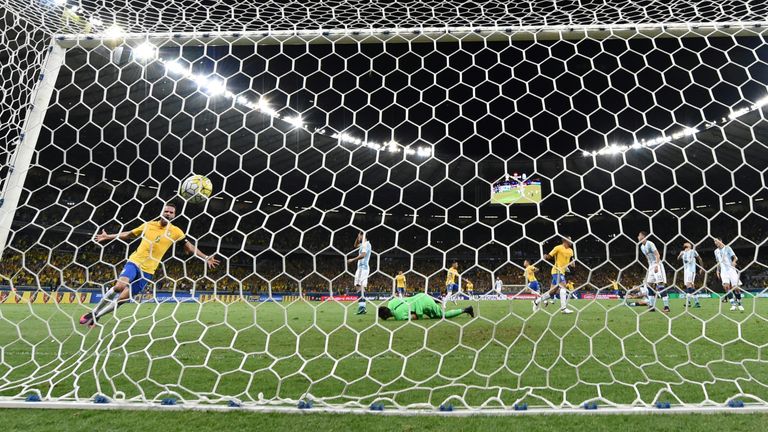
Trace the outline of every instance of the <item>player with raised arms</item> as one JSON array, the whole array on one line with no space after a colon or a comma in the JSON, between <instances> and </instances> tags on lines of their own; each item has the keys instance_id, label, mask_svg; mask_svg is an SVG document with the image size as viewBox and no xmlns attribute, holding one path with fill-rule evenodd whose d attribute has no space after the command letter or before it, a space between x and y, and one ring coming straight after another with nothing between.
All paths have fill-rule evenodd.
<instances>
[{"instance_id":1,"label":"player with raised arms","mask_svg":"<svg viewBox=\"0 0 768 432\"><path fill-rule=\"evenodd\" d=\"M392 317L396 320L400 321L409 320L449 318L453 318L465 313L474 318L474 311L472 305L462 309L456 309L443 311L440 301L425 293L419 293L407 298L395 298L389 301L387 305L378 307L378 315L380 319L385 320Z\"/></svg>"},{"instance_id":2,"label":"player with raised arms","mask_svg":"<svg viewBox=\"0 0 768 432\"><path fill-rule=\"evenodd\" d=\"M567 308L568 295L566 285L566 279L565 275L569 268L575 268L574 253L572 247L572 243L570 237L563 237L561 244L556 246L547 254L541 258L546 261L554 260L551 272L552 277L550 289L534 301L534 311L538 310L542 301L546 301L559 289L561 308L561 313L566 314L570 314L574 312Z\"/></svg>"},{"instance_id":3,"label":"player with raised arms","mask_svg":"<svg viewBox=\"0 0 768 432\"><path fill-rule=\"evenodd\" d=\"M691 306L691 301L693 298L695 308L701 308L698 297L695 294L695 288L694 284L696 272L697 264L698 263L700 273L704 272L702 259L697 252L689 242L685 242L683 246L684 248L677 257L683 261L684 271L684 283L686 287L686 296L685 307L687 308Z\"/></svg>"},{"instance_id":4,"label":"player with raised arms","mask_svg":"<svg viewBox=\"0 0 768 432\"><path fill-rule=\"evenodd\" d=\"M137 237L141 237L141 242L137 248L129 257L114 286L108 290L93 310L80 318L80 323L93 327L99 319L126 303L134 296L142 291L147 284L151 281L156 270L168 249L175 243L184 239L185 235L181 229L171 223L176 216L176 205L168 202L164 207L159 219L147 222L131 230L114 234L109 234L104 231L95 235L94 240L99 243L116 239L127 241ZM212 255L206 255L187 239L184 244L184 248L187 252L203 259L210 268L215 268L220 262Z\"/></svg>"},{"instance_id":5,"label":"player with raised arms","mask_svg":"<svg viewBox=\"0 0 768 432\"><path fill-rule=\"evenodd\" d=\"M406 278L403 272L404 271L399 271L395 278L396 286L396 295L400 297L405 297L406 287Z\"/></svg>"},{"instance_id":6,"label":"player with raised arms","mask_svg":"<svg viewBox=\"0 0 768 432\"><path fill-rule=\"evenodd\" d=\"M638 240L640 244L641 253L647 258L648 268L646 277L643 284L644 292L641 290L647 297L648 306L650 311L655 311L656 294L662 297L664 306L663 311L669 314L669 295L664 285L666 284L666 276L664 266L658 249L654 243L648 239L648 233L641 230L638 234Z\"/></svg>"},{"instance_id":7,"label":"player with raised arms","mask_svg":"<svg viewBox=\"0 0 768 432\"><path fill-rule=\"evenodd\" d=\"M721 281L731 304L731 311L737 310L744 311L742 303L742 299L741 291L739 287L739 275L736 266L738 259L730 246L724 244L720 237L714 238L715 249L714 253L717 264L717 276Z\"/></svg>"},{"instance_id":8,"label":"player with raised arms","mask_svg":"<svg viewBox=\"0 0 768 432\"><path fill-rule=\"evenodd\" d=\"M355 289L358 296L358 306L357 315L366 314L367 312L366 308L365 289L367 286L368 277L370 272L369 263L370 257L372 253L372 248L370 243L366 238L364 233L361 230L356 237L354 247L358 249L358 255L348 260L349 264L357 262L357 267L354 278Z\"/></svg>"},{"instance_id":9,"label":"player with raised arms","mask_svg":"<svg viewBox=\"0 0 768 432\"><path fill-rule=\"evenodd\" d=\"M456 306L459 287L458 282L459 275L458 270L458 262L454 261L451 266L447 271L445 284L446 292L445 301L452 301Z\"/></svg>"}]
</instances>

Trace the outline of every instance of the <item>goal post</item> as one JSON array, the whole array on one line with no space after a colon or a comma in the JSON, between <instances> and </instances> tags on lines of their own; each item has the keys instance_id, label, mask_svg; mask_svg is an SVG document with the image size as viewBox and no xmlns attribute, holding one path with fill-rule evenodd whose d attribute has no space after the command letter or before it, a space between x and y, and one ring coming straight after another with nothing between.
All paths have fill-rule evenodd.
<instances>
[{"instance_id":1,"label":"goal post","mask_svg":"<svg viewBox=\"0 0 768 432\"><path fill-rule=\"evenodd\" d=\"M90 22L92 33L53 30L39 21L51 40L35 86L3 77L3 88L30 107L5 165L0 225L0 406L82 407L337 412L436 415L551 413L764 411L768 405L768 378L763 357L767 303L768 149L766 23L748 18L595 24L555 19L556 25L438 25L357 28L349 24L319 28L208 31L112 25L79 10L69 15L68 27ZM169 201L177 204L176 224L187 237L171 247L144 290L89 329L78 321L102 302L141 242L161 239L94 241L96 232L123 233L156 219ZM494 204L490 193L499 179L520 178L537 178L540 198L509 204ZM212 196L200 204L180 199L179 185L192 175L204 175L214 184ZM718 237L738 256L738 275L726 290L721 250ZM649 232L665 277L647 282L656 256L640 246L639 232ZM358 232L371 243L368 278L357 273ZM405 306L420 318L407 321L386 320L378 308ZM572 244L575 267L565 266L549 254L560 244ZM395 298L395 277L402 271L406 279L406 304ZM685 242L700 254L691 283L690 259L682 260ZM535 286L522 278L525 260L538 267ZM563 274L571 286L552 290ZM216 269L205 265L211 256L222 262ZM202 253L190 256L186 240ZM359 306L361 284L368 309ZM9 40L0 52L15 49Z\"/></svg>"}]
</instances>

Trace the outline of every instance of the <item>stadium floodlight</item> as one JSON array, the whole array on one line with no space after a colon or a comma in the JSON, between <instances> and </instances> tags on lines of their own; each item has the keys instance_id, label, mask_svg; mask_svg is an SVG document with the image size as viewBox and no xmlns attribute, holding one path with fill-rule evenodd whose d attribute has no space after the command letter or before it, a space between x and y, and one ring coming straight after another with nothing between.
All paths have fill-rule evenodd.
<instances>
[{"instance_id":1,"label":"stadium floodlight","mask_svg":"<svg viewBox=\"0 0 768 432\"><path fill-rule=\"evenodd\" d=\"M188 68L182 65L176 61L167 61L169 62L165 62L165 67L167 72L169 72L177 74L184 75L188 73Z\"/></svg>"},{"instance_id":2,"label":"stadium floodlight","mask_svg":"<svg viewBox=\"0 0 768 432\"><path fill-rule=\"evenodd\" d=\"M149 61L155 58L158 51L157 47L152 44L148 42L145 42L133 48L132 52L136 60L144 62L145 61Z\"/></svg>"},{"instance_id":3,"label":"stadium floodlight","mask_svg":"<svg viewBox=\"0 0 768 432\"><path fill-rule=\"evenodd\" d=\"M122 28L115 24L114 24L105 29L105 30L103 34L106 38L111 39L118 39L124 36L124 32Z\"/></svg>"},{"instance_id":4,"label":"stadium floodlight","mask_svg":"<svg viewBox=\"0 0 768 432\"><path fill-rule=\"evenodd\" d=\"M226 87L224 83L218 80L214 79L206 79L201 86L209 95L214 96L218 96L223 95L227 93Z\"/></svg>"},{"instance_id":5,"label":"stadium floodlight","mask_svg":"<svg viewBox=\"0 0 768 432\"><path fill-rule=\"evenodd\" d=\"M67 2L67 0L53 0L54 5L59 6L65 6Z\"/></svg>"},{"instance_id":6,"label":"stadium floodlight","mask_svg":"<svg viewBox=\"0 0 768 432\"><path fill-rule=\"evenodd\" d=\"M301 115L296 114L298 115L292 116L288 116L283 119L290 124L295 128L304 128L303 119L302 121Z\"/></svg>"}]
</instances>

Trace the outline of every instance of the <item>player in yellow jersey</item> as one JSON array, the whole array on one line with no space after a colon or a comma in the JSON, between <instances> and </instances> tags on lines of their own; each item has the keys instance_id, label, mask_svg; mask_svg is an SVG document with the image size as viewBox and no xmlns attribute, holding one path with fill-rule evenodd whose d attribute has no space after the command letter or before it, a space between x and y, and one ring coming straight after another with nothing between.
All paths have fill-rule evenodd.
<instances>
[{"instance_id":1,"label":"player in yellow jersey","mask_svg":"<svg viewBox=\"0 0 768 432\"><path fill-rule=\"evenodd\" d=\"M566 280L565 273L571 268L575 268L574 253L572 247L572 243L569 237L562 237L562 244L556 246L547 254L541 258L547 261L554 260L551 272L552 276L550 289L534 301L534 310L538 310L540 303L547 300L559 289L559 293L561 305L561 312L565 314L573 313L573 311L567 308L568 295L568 290L566 286Z\"/></svg>"},{"instance_id":2,"label":"player in yellow jersey","mask_svg":"<svg viewBox=\"0 0 768 432\"><path fill-rule=\"evenodd\" d=\"M129 231L113 234L108 234L103 230L93 238L97 243L117 239L127 241L137 237L141 237L141 242L137 248L129 257L115 285L107 291L92 312L83 315L80 319L80 323L93 327L98 319L111 312L128 301L142 290L152 278L163 257L167 251L175 242L183 240L185 235L181 229L171 223L176 215L176 208L174 204L166 203L159 219L147 222ZM214 268L220 263L213 255L207 256L187 240L184 244L185 250L205 260L209 268Z\"/></svg>"},{"instance_id":3,"label":"player in yellow jersey","mask_svg":"<svg viewBox=\"0 0 768 432\"><path fill-rule=\"evenodd\" d=\"M466 279L464 279L465 293L470 301L473 297L474 293L474 288L473 284L470 280Z\"/></svg>"},{"instance_id":4,"label":"player in yellow jersey","mask_svg":"<svg viewBox=\"0 0 768 432\"><path fill-rule=\"evenodd\" d=\"M404 271L399 271L396 277L395 276L396 288L396 293L398 297L405 297L406 287L406 278L403 272Z\"/></svg>"},{"instance_id":5,"label":"player in yellow jersey","mask_svg":"<svg viewBox=\"0 0 768 432\"><path fill-rule=\"evenodd\" d=\"M447 301L452 300L454 304L457 304L456 298L458 295L458 288L459 290L458 281L459 274L458 271L458 262L453 262L451 266L447 271L446 280L446 295L445 300Z\"/></svg>"},{"instance_id":6,"label":"player in yellow jersey","mask_svg":"<svg viewBox=\"0 0 768 432\"><path fill-rule=\"evenodd\" d=\"M524 273L525 287L520 293L530 293L539 296L541 295L540 290L540 285L537 279L535 274L539 269L533 265L532 265L530 261L526 259L523 264L524 269ZM549 303L549 299L544 303L545 307ZM534 310L537 306L534 301Z\"/></svg>"}]
</instances>

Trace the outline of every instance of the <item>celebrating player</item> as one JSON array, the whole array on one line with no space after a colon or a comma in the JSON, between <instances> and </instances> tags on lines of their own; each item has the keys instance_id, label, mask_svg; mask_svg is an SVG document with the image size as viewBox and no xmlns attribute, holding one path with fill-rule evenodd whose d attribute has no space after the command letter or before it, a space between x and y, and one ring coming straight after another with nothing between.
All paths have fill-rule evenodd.
<instances>
[{"instance_id":1,"label":"celebrating player","mask_svg":"<svg viewBox=\"0 0 768 432\"><path fill-rule=\"evenodd\" d=\"M429 295L424 293L419 293L407 298L395 298L389 301L387 306L380 306L378 310L378 315L380 319L385 320L393 316L397 321L412 319L412 320L425 319L451 318L456 317L464 313L468 314L470 317L474 317L474 311L472 306L462 309L454 309L443 312L440 302Z\"/></svg>"},{"instance_id":2,"label":"celebrating player","mask_svg":"<svg viewBox=\"0 0 768 432\"><path fill-rule=\"evenodd\" d=\"M662 297L664 306L663 311L669 314L669 298L668 293L664 285L666 282L666 275L659 251L654 243L648 239L648 234L644 231L639 231L638 238L642 254L647 258L648 268L646 277L644 283L645 293L647 296L649 310L655 311L656 292ZM653 289L650 285L654 285Z\"/></svg>"},{"instance_id":3,"label":"celebrating player","mask_svg":"<svg viewBox=\"0 0 768 432\"><path fill-rule=\"evenodd\" d=\"M358 306L357 315L366 314L366 302L364 290L366 289L369 273L369 262L372 251L370 242L366 240L365 235L362 231L358 233L353 247L358 248L358 255L348 260L349 265L357 261L357 267L354 279L355 289L359 299Z\"/></svg>"},{"instance_id":4,"label":"celebrating player","mask_svg":"<svg viewBox=\"0 0 768 432\"><path fill-rule=\"evenodd\" d=\"M717 265L717 275L721 282L726 292L726 296L730 296L731 311L737 310L744 311L741 298L741 291L739 287L739 275L736 266L738 259L730 246L725 245L721 238L715 237L714 242L716 248L714 252Z\"/></svg>"},{"instance_id":5,"label":"celebrating player","mask_svg":"<svg viewBox=\"0 0 768 432\"><path fill-rule=\"evenodd\" d=\"M95 235L94 241L101 242L117 239L125 241L141 236L141 242L138 247L129 257L115 285L108 290L93 310L80 318L80 323L93 327L100 318L124 304L141 291L152 279L155 272L167 250L176 242L184 239L185 235L181 229L171 223L176 215L176 206L172 203L166 203L159 219L147 222L129 231L113 234L107 234L104 230L99 234ZM184 244L185 250L203 259L210 268L215 268L220 262L212 255L206 255L195 246L187 240ZM116 296L118 301L113 301Z\"/></svg>"},{"instance_id":6,"label":"celebrating player","mask_svg":"<svg viewBox=\"0 0 768 432\"><path fill-rule=\"evenodd\" d=\"M701 258L690 242L685 242L683 246L684 248L677 257L683 260L684 268L684 283L686 287L686 298L685 307L687 308L691 306L691 299L694 299L694 308L700 308L699 300L695 293L694 283L696 273L697 261L699 266L699 272L703 274L703 263Z\"/></svg>"},{"instance_id":7,"label":"celebrating player","mask_svg":"<svg viewBox=\"0 0 768 432\"><path fill-rule=\"evenodd\" d=\"M401 298L405 296L406 286L406 278L403 272L404 271L399 271L395 278L396 286L396 294Z\"/></svg>"},{"instance_id":8,"label":"celebrating player","mask_svg":"<svg viewBox=\"0 0 768 432\"><path fill-rule=\"evenodd\" d=\"M568 295L566 285L566 279L565 274L569 268L575 268L575 261L572 261L574 254L572 247L572 243L569 237L562 237L562 244L555 246L549 253L544 255L541 259L548 260L553 259L554 261L551 272L552 276L550 289L534 301L534 311L538 310L542 301L547 301L556 291L559 288L561 307L561 313L570 314L574 312L567 308Z\"/></svg>"},{"instance_id":9,"label":"celebrating player","mask_svg":"<svg viewBox=\"0 0 768 432\"><path fill-rule=\"evenodd\" d=\"M529 260L525 259L524 262L524 273L525 287L520 293L530 293L536 296L540 296L540 285L537 279L535 274L538 270L538 268L531 264ZM534 313L538 307L535 301L532 301L533 307ZM549 300L546 300L544 304L546 306L549 304Z\"/></svg>"},{"instance_id":10,"label":"celebrating player","mask_svg":"<svg viewBox=\"0 0 768 432\"><path fill-rule=\"evenodd\" d=\"M446 286L446 292L445 301L453 301L454 305L458 304L457 303L456 298L458 295L458 279L459 275L458 270L458 262L453 262L451 266L447 271L445 286Z\"/></svg>"}]
</instances>

